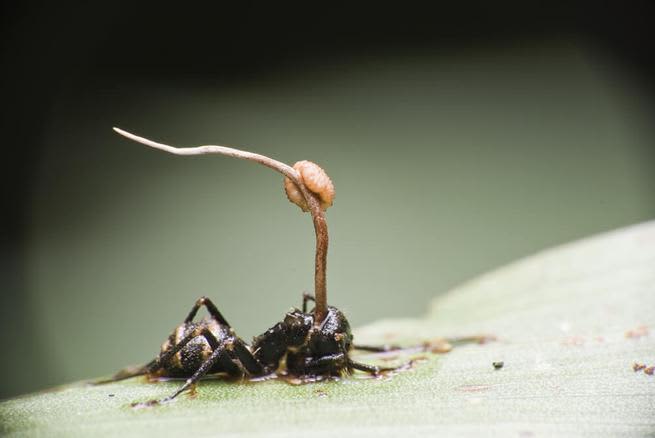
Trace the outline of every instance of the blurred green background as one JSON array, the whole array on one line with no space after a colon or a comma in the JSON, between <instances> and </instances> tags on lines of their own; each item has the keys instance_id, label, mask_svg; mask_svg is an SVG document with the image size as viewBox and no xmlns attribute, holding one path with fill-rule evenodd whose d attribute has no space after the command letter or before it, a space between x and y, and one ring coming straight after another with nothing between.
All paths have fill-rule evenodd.
<instances>
[{"instance_id":1,"label":"blurred green background","mask_svg":"<svg viewBox=\"0 0 655 438\"><path fill-rule=\"evenodd\" d=\"M310 217L285 199L280 175L254 164L223 157L174 157L131 142L111 132L112 125L172 145L224 144L258 152L289 163L308 158L324 167L336 185L336 200L329 212L328 292L330 303L344 310L355 327L381 318L420 316L431 299L475 275L547 247L655 217L652 101L645 97L639 81L609 54L596 47L561 38L537 38L525 44L493 44L440 52L404 48L354 55L329 56L214 83L204 76L95 78L78 87L72 82L54 92L40 131L40 150L27 207L22 313L5 312L6 321L22 321L27 329L7 342L14 354L6 355L0 397L56 384L108 374L123 366L150 361L162 341L200 295L210 296L242 337L247 340L277 322L290 306L299 306L302 290L312 291L314 238Z\"/></svg>"}]
</instances>

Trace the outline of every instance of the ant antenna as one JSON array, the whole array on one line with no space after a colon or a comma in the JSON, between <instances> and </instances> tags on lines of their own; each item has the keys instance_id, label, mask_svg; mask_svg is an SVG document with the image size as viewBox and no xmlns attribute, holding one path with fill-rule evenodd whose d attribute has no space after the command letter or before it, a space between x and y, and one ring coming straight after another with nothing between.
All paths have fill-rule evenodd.
<instances>
[{"instance_id":1,"label":"ant antenna","mask_svg":"<svg viewBox=\"0 0 655 438\"><path fill-rule=\"evenodd\" d=\"M316 326L321 324L327 314L327 296L326 277L328 241L328 235L327 224L324 209L326 203L319 194L309 189L305 183L302 172L286 164L265 156L224 146L212 145L184 148L179 148L155 142L114 127L114 131L123 136L136 142L177 155L183 155L188 156L195 155L218 154L256 162L279 172L292 181L299 190L305 202L304 206L299 204L303 210L309 210L313 221L316 237L315 270L315 306L314 313ZM331 186L331 182L320 168L315 165L323 174ZM292 197L287 188L287 193L291 201L297 203ZM327 206L331 205L331 197L330 198ZM335 193L332 187L331 196Z\"/></svg>"}]
</instances>

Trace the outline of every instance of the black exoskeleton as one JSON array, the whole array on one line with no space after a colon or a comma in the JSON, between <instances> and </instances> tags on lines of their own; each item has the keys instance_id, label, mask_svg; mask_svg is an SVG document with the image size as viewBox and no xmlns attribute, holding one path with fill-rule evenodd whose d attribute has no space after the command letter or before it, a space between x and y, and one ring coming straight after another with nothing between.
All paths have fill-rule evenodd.
<instances>
[{"instance_id":1,"label":"black exoskeleton","mask_svg":"<svg viewBox=\"0 0 655 438\"><path fill-rule=\"evenodd\" d=\"M171 400L189 388L208 373L222 373L232 376L244 376L257 377L269 375L279 370L284 360L288 374L303 378L310 378L348 374L358 369L375 375L396 368L382 368L355 362L349 357L349 353L354 347L350 326L344 314L335 307L329 306L327 315L320 324L316 326L314 312L307 312L307 302L314 298L304 293L302 310L292 307L283 320L255 338L250 346L240 339L214 304L206 296L198 299L182 324L176 328L162 345L159 356L147 364L136 369L124 369L107 381L115 381L139 375L147 375L165 377L188 377L184 385L164 401ZM193 320L201 306L206 306L209 316L197 322ZM365 347L367 351L377 347Z\"/></svg>"}]
</instances>

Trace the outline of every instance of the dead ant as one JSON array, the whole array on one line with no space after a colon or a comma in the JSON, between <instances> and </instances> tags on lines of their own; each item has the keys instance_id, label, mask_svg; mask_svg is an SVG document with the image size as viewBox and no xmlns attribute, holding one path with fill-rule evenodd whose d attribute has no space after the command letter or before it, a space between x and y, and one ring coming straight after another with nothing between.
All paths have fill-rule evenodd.
<instances>
[{"instance_id":1,"label":"dead ant","mask_svg":"<svg viewBox=\"0 0 655 438\"><path fill-rule=\"evenodd\" d=\"M141 375L188 378L182 387L162 401L169 401L190 388L208 373L221 373L232 376L262 377L277 372L284 362L287 374L293 376L310 379L348 374L357 369L374 375L398 369L397 367L379 367L356 362L349 355L353 349L378 352L400 349L396 347L354 346L349 322L339 309L327 305L326 290L326 263L328 236L324 210L332 204L334 190L331 180L317 164L306 161L297 162L293 167L261 155L221 146L203 146L192 148L176 148L133 135L117 128L113 129L121 135L149 146L179 155L220 154L257 162L285 175L285 189L289 200L311 213L316 234L315 295L303 294L302 309L292 308L281 321L254 339L250 346L240 339L212 301L205 297L198 299L185 319L169 336L163 344L159 355L146 365L136 368L126 368L101 384ZM209 317L197 322L192 321L202 305L206 307ZM312 312L306 311L308 301L316 302Z\"/></svg>"}]
</instances>

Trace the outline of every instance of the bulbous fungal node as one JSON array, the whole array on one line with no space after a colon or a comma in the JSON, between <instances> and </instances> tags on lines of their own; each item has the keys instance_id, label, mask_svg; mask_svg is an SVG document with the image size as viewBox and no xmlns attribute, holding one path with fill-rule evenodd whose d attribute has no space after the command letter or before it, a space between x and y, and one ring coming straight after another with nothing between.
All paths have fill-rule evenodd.
<instances>
[{"instance_id":1,"label":"bulbous fungal node","mask_svg":"<svg viewBox=\"0 0 655 438\"><path fill-rule=\"evenodd\" d=\"M334 186L331 180L324 170L314 162L305 160L294 163L293 167L298 173L306 188L318 197L321 209L325 211L328 207L332 206L335 194ZM287 197L291 202L299 206L305 212L309 212L309 207L299 187L289 177L285 177L284 182L284 186Z\"/></svg>"}]
</instances>

